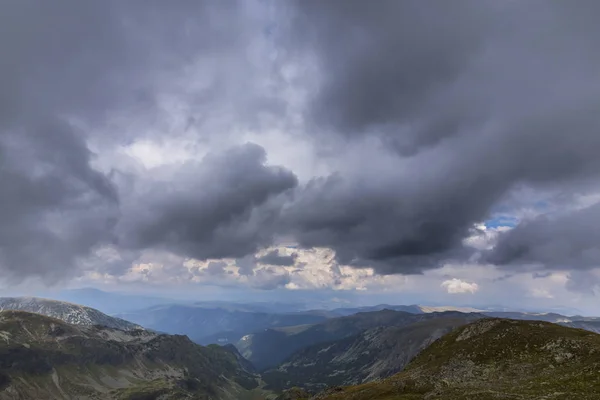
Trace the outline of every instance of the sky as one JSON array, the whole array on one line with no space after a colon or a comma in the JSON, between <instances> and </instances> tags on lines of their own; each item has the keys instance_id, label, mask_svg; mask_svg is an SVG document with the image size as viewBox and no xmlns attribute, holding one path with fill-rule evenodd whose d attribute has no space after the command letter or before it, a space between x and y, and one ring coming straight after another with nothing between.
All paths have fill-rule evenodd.
<instances>
[{"instance_id":1,"label":"sky","mask_svg":"<svg viewBox=\"0 0 600 400\"><path fill-rule=\"evenodd\" d=\"M600 98L600 3L593 1L376 1L341 0L141 1L20 0L0 2L0 287L5 294L66 287L96 287L112 290L186 294L200 297L277 299L322 298L334 303L407 302L577 308L586 313L600 313Z\"/></svg>"}]
</instances>

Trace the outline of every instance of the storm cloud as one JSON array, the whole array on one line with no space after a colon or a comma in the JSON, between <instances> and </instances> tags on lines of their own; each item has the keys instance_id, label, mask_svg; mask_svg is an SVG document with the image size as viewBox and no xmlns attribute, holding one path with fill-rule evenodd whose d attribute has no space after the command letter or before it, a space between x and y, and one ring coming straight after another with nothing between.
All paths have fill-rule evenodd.
<instances>
[{"instance_id":1,"label":"storm cloud","mask_svg":"<svg viewBox=\"0 0 600 400\"><path fill-rule=\"evenodd\" d=\"M276 231L282 200L278 197L296 186L297 180L292 172L281 167L265 166L265 150L257 145L247 144L219 154L206 156L200 163L186 163L168 176L175 176L176 180L156 180L141 184L137 197L131 199L132 203L124 208L123 231L121 242L127 247L162 247L182 255L199 259L233 257L242 257L270 244Z\"/></svg>"},{"instance_id":2,"label":"storm cloud","mask_svg":"<svg viewBox=\"0 0 600 400\"><path fill-rule=\"evenodd\" d=\"M26 0L0 4L0 49L3 61L0 65L0 217L0 263L4 277L17 280L30 276L40 276L49 281L55 281L72 273L78 260L97 247L118 241L114 229L123 212L121 205L124 192L115 179L120 172L110 160L98 163L92 147L105 154L148 135L148 126L161 124L166 117L162 104L178 82L166 81L164 76L179 75L192 65L202 70L209 82L203 82L203 90L180 93L182 99L191 105L190 121L204 116L209 106L213 112L221 112L223 108L206 102L206 94L217 93L219 99L226 100L238 69L250 70L244 63L242 32L252 29L250 19L245 23L240 20L243 11L239 3L228 1L211 4L186 1L171 4L155 1L106 1L86 4L78 1L64 0L53 2ZM261 109L272 109L266 93L252 98L260 105L244 110L248 124ZM214 66L210 58L216 53L231 60L230 64ZM145 120L140 124L118 124L129 114ZM248 97L238 96L239 101L227 101L227 108L239 107ZM236 24L237 30L229 30L228 23Z\"/></svg>"},{"instance_id":3,"label":"storm cloud","mask_svg":"<svg viewBox=\"0 0 600 400\"><path fill-rule=\"evenodd\" d=\"M507 266L538 265L538 267L559 269L564 268L578 268L585 269L597 267L600 260L600 227L597 223L600 219L600 205L594 205L578 210L574 210L553 218L542 216L523 223L512 230L501 235L497 244L486 256L489 262L498 265Z\"/></svg>"},{"instance_id":4,"label":"storm cloud","mask_svg":"<svg viewBox=\"0 0 600 400\"><path fill-rule=\"evenodd\" d=\"M600 170L600 116L596 111L600 105L598 41L600 30L590 17L598 7L596 3L584 2L572 7L560 2L512 3L458 1L433 3L384 1L374 4L357 1L299 1L288 40L314 58L319 70L319 84L307 107L307 119L320 129L320 135L334 135L333 143L357 143L366 149L352 160L366 169L315 179L298 191L295 208L288 214L302 244L309 246L324 244L335 249L342 262L380 261L380 272L417 272L446 260L470 258L470 252L460 247L473 225L491 217L493 211L523 186L537 191L582 193L597 190ZM506 236L519 235L518 230Z\"/></svg>"},{"instance_id":5,"label":"storm cloud","mask_svg":"<svg viewBox=\"0 0 600 400\"><path fill-rule=\"evenodd\" d=\"M374 268L378 274L419 274L448 262L487 262L510 270L536 264L538 273L545 269L590 269L600 264L596 223L600 218L597 203L577 208L571 202L600 192L600 32L597 2L397 1L224 1L216 2L106 1L100 2L26 0L0 3L0 195L0 269L10 280L39 276L50 282L80 273L82 267L118 275L138 253L155 251L175 254L177 260L235 258L242 276L255 276L258 264L283 267L295 265L296 256L272 251L257 258L256 252L286 240L305 248L331 248L339 264ZM466 243L480 225L500 211L517 219L517 226L494 236L499 242L483 252ZM263 267L264 289L288 284L288 276ZM541 200L553 206L530 217L522 210ZM107 249L125 254L106 261L88 258ZM223 265L215 260L207 274L222 275Z\"/></svg>"}]
</instances>

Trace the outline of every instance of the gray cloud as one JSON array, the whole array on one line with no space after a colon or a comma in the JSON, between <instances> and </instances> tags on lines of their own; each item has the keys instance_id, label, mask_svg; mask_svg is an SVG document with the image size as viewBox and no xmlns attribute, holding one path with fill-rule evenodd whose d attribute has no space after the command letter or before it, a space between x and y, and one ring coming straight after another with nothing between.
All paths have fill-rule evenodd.
<instances>
[{"instance_id":1,"label":"gray cloud","mask_svg":"<svg viewBox=\"0 0 600 400\"><path fill-rule=\"evenodd\" d=\"M283 168L265 165L266 152L259 145L247 144L220 154L208 155L200 163L186 162L175 174L175 180L149 182L139 190L139 195L123 210L121 244L127 247L145 248L162 247L181 255L200 259L228 257L242 257L272 242L282 202L278 197L296 186L298 181L293 173Z\"/></svg>"},{"instance_id":2,"label":"gray cloud","mask_svg":"<svg viewBox=\"0 0 600 400\"><path fill-rule=\"evenodd\" d=\"M38 274L51 282L75 271L80 260L102 245L113 244L131 255L103 268L115 272L139 251L155 248L194 258L235 257L243 275L252 275L258 261L276 265L293 265L294 257L270 254L262 261L249 254L272 243L275 237L297 238L301 245L333 247L340 262L357 266L372 265L381 273L419 273L447 260L466 261L474 254L461 244L476 223L488 218L520 189L575 195L599 190L600 166L600 79L598 2L505 2L461 0L450 3L384 0L368 4L358 0L276 2L110 1L97 2L24 0L0 3L0 52L0 203L0 269L12 279ZM600 261L594 242L599 235L587 221L599 221L595 207L552 220L536 219L500 236L499 246L484 257L498 264L540 263L550 267L590 268ZM205 159L151 169L141 167L119 170L123 147L145 138L159 142L185 137L191 149L208 148L210 153ZM326 172L300 184L292 170L270 164L264 147L276 153L279 146L286 146L286 156L297 138L308 139ZM246 144L248 133L265 132L264 146ZM267 287L284 285L287 277L278 275Z\"/></svg>"},{"instance_id":3,"label":"gray cloud","mask_svg":"<svg viewBox=\"0 0 600 400\"><path fill-rule=\"evenodd\" d=\"M362 264L373 262L381 273L418 272L450 259L466 260L472 254L461 246L472 225L485 219L517 188L579 192L597 189L600 169L600 116L596 111L600 105L600 85L596 76L600 63L598 48L600 30L591 18L598 4L584 1L576 6L558 2L528 4L466 1L433 3L382 1L372 5L357 1L298 1L288 40L313 58L319 67L318 89L313 94L306 113L319 137L333 133L335 145L343 148L354 142L366 149L347 162L360 164L364 170L342 167L338 175L314 180L296 193L295 204L287 214L289 226L304 246L323 245L334 247L341 261Z\"/></svg>"},{"instance_id":4,"label":"gray cloud","mask_svg":"<svg viewBox=\"0 0 600 400\"><path fill-rule=\"evenodd\" d=\"M295 265L298 256L296 252L290 255L280 255L278 248L269 252L265 255L257 259L258 262L265 264L279 266L291 266Z\"/></svg>"},{"instance_id":5,"label":"gray cloud","mask_svg":"<svg viewBox=\"0 0 600 400\"><path fill-rule=\"evenodd\" d=\"M591 268L600 266L600 228L597 223L600 219L600 205L595 205L553 218L542 216L522 224L500 236L498 244L486 256L486 260L497 265L506 265L539 264L549 268Z\"/></svg>"},{"instance_id":6,"label":"gray cloud","mask_svg":"<svg viewBox=\"0 0 600 400\"><path fill-rule=\"evenodd\" d=\"M190 105L190 118L205 118L209 112L230 112L249 123L262 110L278 110L269 93L257 93L248 86L244 96L233 93L232 87L241 88L241 69L249 77L252 69L243 50L252 36L240 33L255 30L254 22L238 2L226 1L211 4L185 0L167 4L159 1L107 1L88 3L72 0L49 2L36 0L0 3L0 49L3 61L0 65L0 209L0 267L5 278L16 279L36 275L53 282L73 273L76 264L94 248L115 241L113 229L124 210L118 208L126 191L117 189L111 164L106 170L98 170L89 143L105 153L146 135L147 129L122 129L113 133L113 123L124 115L143 115L150 125L167 117L161 104L172 89L168 77L180 75L191 66L203 71L206 81L202 88L180 94ZM214 65L214 54L223 62ZM250 109L247 105L254 100L257 104ZM260 195L248 201L262 201ZM219 180L219 170L212 172ZM219 107L215 102L224 100Z\"/></svg>"},{"instance_id":7,"label":"gray cloud","mask_svg":"<svg viewBox=\"0 0 600 400\"><path fill-rule=\"evenodd\" d=\"M279 274L271 269L267 268L265 269L260 269L255 271L252 281L252 286L257 289L266 290L273 290L284 286L290 282L291 280L290 274L288 273Z\"/></svg>"}]
</instances>

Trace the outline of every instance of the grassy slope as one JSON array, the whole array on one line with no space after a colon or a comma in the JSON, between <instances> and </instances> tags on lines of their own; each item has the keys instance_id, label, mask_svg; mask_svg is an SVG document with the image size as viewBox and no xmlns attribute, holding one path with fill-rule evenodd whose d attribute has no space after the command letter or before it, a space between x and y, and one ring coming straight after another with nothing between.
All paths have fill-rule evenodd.
<instances>
[{"instance_id":1,"label":"grassy slope","mask_svg":"<svg viewBox=\"0 0 600 400\"><path fill-rule=\"evenodd\" d=\"M331 389L317 398L321 399L376 400L442 399L448 400L527 399L554 399L558 400L577 399L600 399L600 335L577 329L568 328L546 322L503 320L481 320L447 335L430 346L411 362L405 371L385 380L357 386Z\"/></svg>"},{"instance_id":2,"label":"grassy slope","mask_svg":"<svg viewBox=\"0 0 600 400\"><path fill-rule=\"evenodd\" d=\"M334 318L316 324L272 329L267 329L248 336L236 344L245 358L249 359L260 371L275 367L291 356L294 352L309 346L350 337L368 329L384 326L407 326L413 323L443 317L464 317L464 313L452 312L421 314L413 314L399 311L383 310L381 311L360 313L349 316Z\"/></svg>"},{"instance_id":3,"label":"grassy slope","mask_svg":"<svg viewBox=\"0 0 600 400\"><path fill-rule=\"evenodd\" d=\"M463 318L447 318L443 317L415 323L405 327L381 327L365 331L358 335L332 342L328 342L303 349L295 353L276 369L265 371L262 376L272 389L280 390L294 386L306 388L313 391L329 386L348 385L371 381L389 376L401 371L418 352L440 337L458 327L466 324L476 319L475 314L463 314Z\"/></svg>"},{"instance_id":4,"label":"grassy slope","mask_svg":"<svg viewBox=\"0 0 600 400\"><path fill-rule=\"evenodd\" d=\"M158 335L144 331L126 332L98 327L84 327L67 324L59 320L32 313L6 311L0 313L0 399L57 399L70 398L147 400L155 397L178 399L232 399L251 398L250 393L257 390L257 377L238 363L236 355L229 350L218 346L203 347L192 343L186 336Z\"/></svg>"}]
</instances>

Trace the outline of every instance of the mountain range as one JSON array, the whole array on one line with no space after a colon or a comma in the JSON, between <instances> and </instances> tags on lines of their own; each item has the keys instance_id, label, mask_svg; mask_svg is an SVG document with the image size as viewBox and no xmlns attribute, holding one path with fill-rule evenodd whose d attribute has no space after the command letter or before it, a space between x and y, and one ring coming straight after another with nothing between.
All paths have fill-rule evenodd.
<instances>
[{"instance_id":1,"label":"mountain range","mask_svg":"<svg viewBox=\"0 0 600 400\"><path fill-rule=\"evenodd\" d=\"M240 362L240 357L232 346L222 347L216 345L205 347L197 345L184 336L162 335L141 329L126 331L98 326L68 324L60 320L38 314L20 311L1 311L0 316L0 400L59 399L117 399L124 400L159 399L264 399L263 393L259 387L260 379L247 362Z\"/></svg>"},{"instance_id":2,"label":"mountain range","mask_svg":"<svg viewBox=\"0 0 600 400\"><path fill-rule=\"evenodd\" d=\"M95 309L67 302L38 298L0 298L0 399L215 399L273 399L278 392L281 399L329 398L384 399L425 399L516 398L530 399L527 387L536 387L533 382L523 382L504 370L512 368L540 379L548 379L541 369L555 369L576 380L575 368L596 368L594 332L600 332L600 318L546 313L483 310L478 312L465 308L392 305L379 311L382 306L280 313L261 312L269 305L251 304L247 306L224 302L200 302L196 304L164 304L124 314L136 317L136 323L107 315ZM506 387L497 387L493 393L483 389L493 375L504 381L514 379L516 390L510 393ZM562 371L563 365L582 355L573 351L587 345L587 355L573 368ZM546 350L560 347L556 363L547 364ZM542 335L544 340L559 340L546 345L536 345L533 335ZM493 351L493 360L479 366L477 359ZM193 341L203 343L218 342L225 345L200 346ZM558 390L553 398L572 399ZM438 369L441 350L448 356ZM513 353L523 345L523 360ZM578 398L594 398L582 389ZM463 392L473 397L460 397ZM190 334L192 340L180 334ZM353 309L360 312L348 315Z\"/></svg>"},{"instance_id":3,"label":"mountain range","mask_svg":"<svg viewBox=\"0 0 600 400\"><path fill-rule=\"evenodd\" d=\"M40 314L56 318L71 324L82 325L101 325L106 327L124 330L139 329L140 326L120 318L112 317L92 308L67 302L33 297L5 297L0 299L0 311L5 310L11 310L26 311Z\"/></svg>"},{"instance_id":4,"label":"mountain range","mask_svg":"<svg viewBox=\"0 0 600 400\"><path fill-rule=\"evenodd\" d=\"M356 335L335 341L323 343L307 347L295 352L276 368L265 371L261 374L270 387L278 391L286 388L301 387L311 391L318 391L331 386L358 384L388 377L402 370L419 352L444 335L461 326L482 317L478 314L463 314L463 316L445 316L413 323L406 326L383 326L366 330Z\"/></svg>"},{"instance_id":5,"label":"mountain range","mask_svg":"<svg viewBox=\"0 0 600 400\"><path fill-rule=\"evenodd\" d=\"M399 327L407 326L413 323L443 317L454 317L463 318L468 315L476 318L481 315L475 314L467 314L454 311L414 314L402 311L382 310L371 312L361 312L353 315L328 319L318 323L267 329L247 335L241 338L236 345L242 355L249 360L260 370L274 367L284 361L295 352L304 348L321 343L331 342L353 336L371 328L392 326Z\"/></svg>"},{"instance_id":6,"label":"mountain range","mask_svg":"<svg viewBox=\"0 0 600 400\"><path fill-rule=\"evenodd\" d=\"M600 398L600 335L583 330L566 327L548 322L498 319L483 319L457 329L431 344L409 363L404 371L389 378L356 386L330 388L312 398L316 400L421 400L429 399L462 400L520 399L535 400L550 399L563 400ZM298 391L295 399L308 398L306 392Z\"/></svg>"},{"instance_id":7,"label":"mountain range","mask_svg":"<svg viewBox=\"0 0 600 400\"><path fill-rule=\"evenodd\" d=\"M311 324L325 320L328 317L314 313L304 313L296 312L283 314L251 311L241 311L237 309L223 308L207 308L202 305L167 304L153 307L129 313L118 314L118 316L150 329L173 334L184 334L188 336L194 341L201 344L220 343L236 343L240 338L249 333L260 331L268 328L304 324Z\"/></svg>"}]
</instances>

